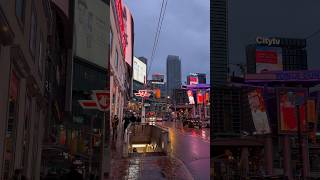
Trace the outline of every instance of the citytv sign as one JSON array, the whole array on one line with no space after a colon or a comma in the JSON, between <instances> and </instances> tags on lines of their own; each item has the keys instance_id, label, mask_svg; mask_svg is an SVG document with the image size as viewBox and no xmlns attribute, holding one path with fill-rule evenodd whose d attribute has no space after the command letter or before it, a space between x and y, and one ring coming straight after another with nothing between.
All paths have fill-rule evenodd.
<instances>
[{"instance_id":1,"label":"citytv sign","mask_svg":"<svg viewBox=\"0 0 320 180\"><path fill-rule=\"evenodd\" d=\"M256 36L256 43L260 45L266 45L270 46L275 45L280 45L280 39L273 38L269 38L263 37L258 36L257 38Z\"/></svg>"}]
</instances>

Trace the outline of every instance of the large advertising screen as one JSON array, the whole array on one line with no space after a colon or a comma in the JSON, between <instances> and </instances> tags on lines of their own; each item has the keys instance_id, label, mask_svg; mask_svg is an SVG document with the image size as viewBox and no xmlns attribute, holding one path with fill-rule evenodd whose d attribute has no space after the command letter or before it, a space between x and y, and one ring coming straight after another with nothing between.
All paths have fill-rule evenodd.
<instances>
[{"instance_id":1,"label":"large advertising screen","mask_svg":"<svg viewBox=\"0 0 320 180\"><path fill-rule=\"evenodd\" d=\"M125 28L127 44L125 57L125 61L131 66L132 66L132 55L133 57L132 53L133 48L132 39L133 39L132 34L133 36L132 27L132 17L131 13L129 9L125 4L124 7L124 12L125 26L126 24Z\"/></svg>"},{"instance_id":2,"label":"large advertising screen","mask_svg":"<svg viewBox=\"0 0 320 180\"><path fill-rule=\"evenodd\" d=\"M187 93L189 101L189 104L193 105L194 103L195 105L195 102L192 90L188 90Z\"/></svg>"},{"instance_id":3,"label":"large advertising screen","mask_svg":"<svg viewBox=\"0 0 320 180\"><path fill-rule=\"evenodd\" d=\"M278 91L279 105L279 111L278 109L279 116L279 132L282 133L296 133L298 130L298 122L296 106L296 99L300 98L301 99L305 99L306 97L306 91L302 89L279 89ZM299 106L299 117L301 125L301 129L304 133L306 130L306 106L304 102L303 104Z\"/></svg>"},{"instance_id":4,"label":"large advertising screen","mask_svg":"<svg viewBox=\"0 0 320 180\"><path fill-rule=\"evenodd\" d=\"M76 32L74 40L75 52L76 56L82 58L102 67L107 68L108 52L109 32L108 30L110 25L109 21L109 9L106 3L100 0L75 0L75 17L74 22L76 27L75 32Z\"/></svg>"},{"instance_id":5,"label":"large advertising screen","mask_svg":"<svg viewBox=\"0 0 320 180\"><path fill-rule=\"evenodd\" d=\"M190 85L195 85L199 84L199 81L197 76L189 76L189 79Z\"/></svg>"},{"instance_id":6,"label":"large advertising screen","mask_svg":"<svg viewBox=\"0 0 320 180\"><path fill-rule=\"evenodd\" d=\"M265 103L262 94L262 88L256 88L256 89L248 93L248 98L252 116L253 121L255 128L255 134L266 134L271 133L267 114L266 109Z\"/></svg>"},{"instance_id":7,"label":"large advertising screen","mask_svg":"<svg viewBox=\"0 0 320 180\"><path fill-rule=\"evenodd\" d=\"M282 49L279 47L273 47L257 46L256 49L256 73L259 73L269 71L279 71L283 70L282 59Z\"/></svg>"},{"instance_id":8,"label":"large advertising screen","mask_svg":"<svg viewBox=\"0 0 320 180\"><path fill-rule=\"evenodd\" d=\"M134 57L133 60L133 79L141 83L145 83L146 75L147 71L147 67L145 63L144 63L140 60L138 58Z\"/></svg>"}]
</instances>

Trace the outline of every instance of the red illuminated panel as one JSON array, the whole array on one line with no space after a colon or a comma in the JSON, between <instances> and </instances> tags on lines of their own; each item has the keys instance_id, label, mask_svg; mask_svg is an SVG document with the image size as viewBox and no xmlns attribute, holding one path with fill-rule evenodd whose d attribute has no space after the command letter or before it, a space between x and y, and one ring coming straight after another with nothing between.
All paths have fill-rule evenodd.
<instances>
[{"instance_id":1,"label":"red illuminated panel","mask_svg":"<svg viewBox=\"0 0 320 180\"><path fill-rule=\"evenodd\" d=\"M257 50L256 53L256 62L259 63L260 63L277 64L278 62L277 53L273 51L261 51Z\"/></svg>"},{"instance_id":2,"label":"red illuminated panel","mask_svg":"<svg viewBox=\"0 0 320 180\"><path fill-rule=\"evenodd\" d=\"M294 132L298 130L298 127L296 115L295 105L291 102L290 101L287 93L284 93L280 95L280 117L281 131L288 132ZM302 131L306 131L306 109L304 104L302 107L301 105L299 109L300 113L300 120ZM299 96L304 96L304 93L298 93Z\"/></svg>"},{"instance_id":3,"label":"red illuminated panel","mask_svg":"<svg viewBox=\"0 0 320 180\"><path fill-rule=\"evenodd\" d=\"M121 36L121 40L123 51L124 58L125 58L126 50L126 39L125 28L123 18L123 11L122 0L117 0L115 1L116 3L116 7L117 11L118 21L120 29Z\"/></svg>"},{"instance_id":4,"label":"red illuminated panel","mask_svg":"<svg viewBox=\"0 0 320 180\"><path fill-rule=\"evenodd\" d=\"M201 92L198 92L197 96L197 100L198 104L203 104L203 96Z\"/></svg>"}]
</instances>

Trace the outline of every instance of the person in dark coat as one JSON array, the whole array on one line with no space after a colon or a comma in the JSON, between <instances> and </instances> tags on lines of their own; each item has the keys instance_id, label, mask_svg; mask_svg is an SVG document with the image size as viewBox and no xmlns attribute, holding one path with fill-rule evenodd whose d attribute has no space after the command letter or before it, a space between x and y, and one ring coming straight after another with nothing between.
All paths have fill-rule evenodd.
<instances>
[{"instance_id":1,"label":"person in dark coat","mask_svg":"<svg viewBox=\"0 0 320 180\"><path fill-rule=\"evenodd\" d=\"M75 167L72 167L70 172L67 174L66 175L63 179L68 180L84 180L81 174L77 171Z\"/></svg>"},{"instance_id":2,"label":"person in dark coat","mask_svg":"<svg viewBox=\"0 0 320 180\"><path fill-rule=\"evenodd\" d=\"M133 123L137 122L136 121L136 117L132 114L130 118L130 121Z\"/></svg>"}]
</instances>

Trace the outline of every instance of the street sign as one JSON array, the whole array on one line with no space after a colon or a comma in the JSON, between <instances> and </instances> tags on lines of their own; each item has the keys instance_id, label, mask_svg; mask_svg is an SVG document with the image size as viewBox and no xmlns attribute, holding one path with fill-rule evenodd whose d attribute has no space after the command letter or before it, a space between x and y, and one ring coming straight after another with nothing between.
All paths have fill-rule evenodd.
<instances>
[{"instance_id":1,"label":"street sign","mask_svg":"<svg viewBox=\"0 0 320 180\"><path fill-rule=\"evenodd\" d=\"M109 109L110 105L110 94L108 91L102 90L96 90L92 91L92 96L91 94L92 100L79 100L79 102L82 108L87 109L97 109L101 111L106 111Z\"/></svg>"}]
</instances>

